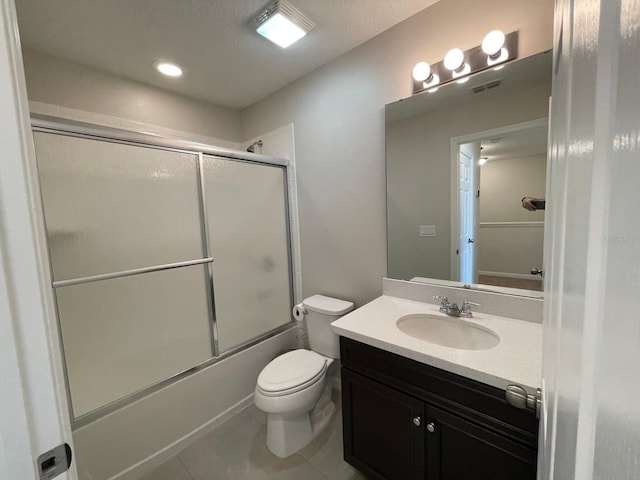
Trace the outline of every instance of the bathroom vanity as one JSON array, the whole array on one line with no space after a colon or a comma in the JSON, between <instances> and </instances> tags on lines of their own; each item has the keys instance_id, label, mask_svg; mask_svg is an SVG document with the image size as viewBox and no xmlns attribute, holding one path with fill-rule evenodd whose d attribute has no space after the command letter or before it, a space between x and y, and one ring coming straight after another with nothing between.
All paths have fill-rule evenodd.
<instances>
[{"instance_id":1,"label":"bathroom vanity","mask_svg":"<svg viewBox=\"0 0 640 480\"><path fill-rule=\"evenodd\" d=\"M505 388L510 384L522 385L527 393L534 393L540 382L540 358L541 324L477 313L470 319L455 319L440 313L443 322L464 322L484 328L499 337L499 344L483 350L455 349L415 338L398 328L403 318L419 315L438 316L438 306L389 296L382 296L334 323L333 330L341 335L344 459L372 479L484 480L517 479L536 479L538 424L535 410L514 408L505 399Z\"/></svg>"}]
</instances>

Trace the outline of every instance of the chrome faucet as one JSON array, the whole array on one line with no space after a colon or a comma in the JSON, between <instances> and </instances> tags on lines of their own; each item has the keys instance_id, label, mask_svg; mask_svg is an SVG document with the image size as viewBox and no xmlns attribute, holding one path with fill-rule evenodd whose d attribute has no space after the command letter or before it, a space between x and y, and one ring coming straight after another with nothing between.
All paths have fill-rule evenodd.
<instances>
[{"instance_id":1,"label":"chrome faucet","mask_svg":"<svg viewBox=\"0 0 640 480\"><path fill-rule=\"evenodd\" d=\"M473 302L464 300L460 308L455 302L450 302L446 296L437 295L433 297L441 300L439 311L448 315L458 317L472 317L471 305L478 306L481 304Z\"/></svg>"}]
</instances>

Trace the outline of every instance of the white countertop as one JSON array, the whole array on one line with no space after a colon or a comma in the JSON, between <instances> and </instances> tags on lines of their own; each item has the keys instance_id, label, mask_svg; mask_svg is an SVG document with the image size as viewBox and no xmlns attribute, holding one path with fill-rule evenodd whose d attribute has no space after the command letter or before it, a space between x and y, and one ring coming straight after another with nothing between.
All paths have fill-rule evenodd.
<instances>
[{"instance_id":1,"label":"white countertop","mask_svg":"<svg viewBox=\"0 0 640 480\"><path fill-rule=\"evenodd\" d=\"M493 330L500 338L500 344L488 350L464 350L446 347L414 338L397 328L396 321L404 315L421 313L445 315L439 312L438 305L419 302L384 295L332 323L332 328L336 334L469 378L502 389L511 384L518 384L532 394L541 384L542 325L530 322L481 313L473 313L473 317L464 320Z\"/></svg>"}]
</instances>

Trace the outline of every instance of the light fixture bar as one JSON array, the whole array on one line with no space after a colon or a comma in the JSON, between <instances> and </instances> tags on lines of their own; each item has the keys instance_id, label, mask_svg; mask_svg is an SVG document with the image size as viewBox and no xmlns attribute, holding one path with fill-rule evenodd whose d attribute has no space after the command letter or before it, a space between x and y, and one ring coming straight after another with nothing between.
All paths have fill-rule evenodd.
<instances>
[{"instance_id":1,"label":"light fixture bar","mask_svg":"<svg viewBox=\"0 0 640 480\"><path fill-rule=\"evenodd\" d=\"M450 55L450 62L456 64L457 69L451 70L445 66L445 61L430 65L430 72L432 76L437 76L439 80L438 84L430 84L413 78L413 93L415 94L434 90L443 85L455 81L461 83L467 80L471 75L490 68L500 67L506 63L517 58L518 48L518 32L516 31L505 35L503 47L499 51L493 58L483 51L481 45L462 52L463 54L461 58L456 58L457 62L453 62ZM460 57L457 51L455 57Z\"/></svg>"},{"instance_id":2,"label":"light fixture bar","mask_svg":"<svg viewBox=\"0 0 640 480\"><path fill-rule=\"evenodd\" d=\"M287 1L285 0L275 0L266 7L255 19L255 28L258 33L283 48L286 48L304 36L315 27L315 23Z\"/></svg>"}]
</instances>

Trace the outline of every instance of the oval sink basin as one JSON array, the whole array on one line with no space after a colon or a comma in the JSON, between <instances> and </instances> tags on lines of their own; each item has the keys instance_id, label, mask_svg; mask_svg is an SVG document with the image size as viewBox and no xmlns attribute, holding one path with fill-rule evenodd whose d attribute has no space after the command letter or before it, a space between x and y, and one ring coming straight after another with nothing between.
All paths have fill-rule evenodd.
<instances>
[{"instance_id":1,"label":"oval sink basin","mask_svg":"<svg viewBox=\"0 0 640 480\"><path fill-rule=\"evenodd\" d=\"M499 336L491 330L466 321L456 317L448 317L432 314L412 314L401 317L395 324L401 331L410 336L430 343L452 348L467 350L487 350L497 346L500 342Z\"/></svg>"}]
</instances>

